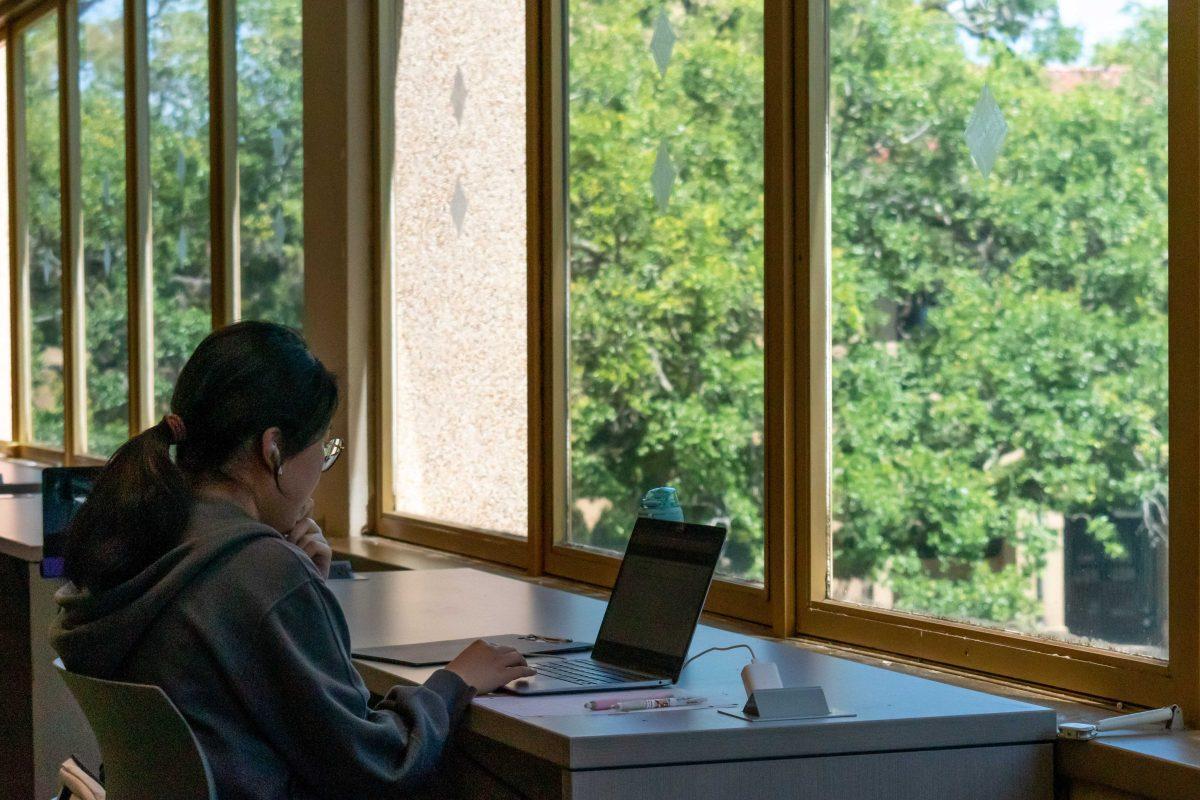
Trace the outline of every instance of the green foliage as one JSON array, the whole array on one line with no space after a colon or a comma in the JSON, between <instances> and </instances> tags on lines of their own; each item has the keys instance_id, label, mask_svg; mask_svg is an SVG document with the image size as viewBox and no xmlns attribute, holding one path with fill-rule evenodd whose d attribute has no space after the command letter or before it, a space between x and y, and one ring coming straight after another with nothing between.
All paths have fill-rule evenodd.
<instances>
[{"instance_id":1,"label":"green foliage","mask_svg":"<svg viewBox=\"0 0 1200 800\"><path fill-rule=\"evenodd\" d=\"M28 252L29 274L33 437L36 443L61 446L63 439L63 413L61 287L62 261L61 257L59 143L59 104L57 58L57 23L54 14L47 14L24 31L26 85L25 108L27 163L16 168L26 170L28 214Z\"/></svg>"},{"instance_id":2,"label":"green foliage","mask_svg":"<svg viewBox=\"0 0 1200 800\"><path fill-rule=\"evenodd\" d=\"M887 585L899 608L1033 628L1040 609L1029 588L1056 536L1041 520L1047 511L1082 517L1113 558L1124 555L1108 515L1159 495L1167 479L1165 12L1143 9L1124 38L1092 56L1095 67L1119 66L1118 79L1094 78L1072 87L1054 84L1054 65L1080 57L1080 31L1061 25L1055 0L933 2L866 0L830 3L834 577ZM732 524L725 572L761 580L763 520L762 221L762 4L748 0L665 2L579 0L570 4L570 380L572 497L606 510L595 524L574 513L573 542L620 548L643 490L665 482L678 486L690 518ZM967 152L963 130L985 82L1000 101L1010 131L993 176L983 179ZM649 181L656 153L665 140L679 174L667 211L657 209ZM679 37L665 77L660 78L647 46L661 9Z\"/></svg>"},{"instance_id":3,"label":"green foliage","mask_svg":"<svg viewBox=\"0 0 1200 800\"><path fill-rule=\"evenodd\" d=\"M1089 517L1088 529L1114 558L1123 555L1108 513L1137 508L1165 484L1167 461L1166 331L1166 109L1164 12L1146 10L1122 44L1099 52L1096 66L1129 65L1115 85L1094 78L1071 88L1054 86L1043 53L1023 46L1016 28L1000 36L931 4L878 0L832 6L833 350L835 577L860 577L892 586L897 608L1032 627L1038 609L1027 588L1048 548L1047 533L1028 523L1044 510ZM1009 137L990 181L974 168L962 137L966 119L985 83L992 87L1009 125ZM1056 24L1057 12L1030 7L1025 24ZM960 42L964 30L976 37L979 60L970 60ZM1022 555L1006 564L990 560L1006 545Z\"/></svg>"},{"instance_id":4,"label":"green foliage","mask_svg":"<svg viewBox=\"0 0 1200 800\"><path fill-rule=\"evenodd\" d=\"M641 493L657 485L676 485L691 519L727 521L731 529L723 571L761 580L763 525L763 94L761 5L737 0L665 4L678 39L665 76L660 76L648 46L661 3L592 1L571 3L570 14L570 432L572 496L577 499L602 498L613 504L590 532L581 513L574 514L571 536L575 543L618 548L628 535ZM659 146L665 141L678 177L665 213L656 207L650 180Z\"/></svg>"},{"instance_id":5,"label":"green foliage","mask_svg":"<svg viewBox=\"0 0 1200 800\"><path fill-rule=\"evenodd\" d=\"M208 38L206 0L149 0L150 174L154 271L155 396L158 408L166 408L179 369L211 326ZM238 62L239 164L244 316L300 325L302 268L300 0L241 0L239 10ZM117 0L98 0L80 5L81 186L84 252L87 371L88 450L98 455L110 455L128 435L128 387L123 5ZM34 428L38 442L61 443L63 424L61 337L57 51L53 15L26 33L29 53L27 101L33 277ZM275 228L282 222L282 247Z\"/></svg>"}]
</instances>

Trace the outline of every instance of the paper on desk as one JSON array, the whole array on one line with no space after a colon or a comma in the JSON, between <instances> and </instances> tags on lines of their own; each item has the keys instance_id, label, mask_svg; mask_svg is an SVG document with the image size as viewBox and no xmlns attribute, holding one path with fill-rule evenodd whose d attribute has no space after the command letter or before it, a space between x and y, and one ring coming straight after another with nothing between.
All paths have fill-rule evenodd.
<instances>
[{"instance_id":1,"label":"paper on desk","mask_svg":"<svg viewBox=\"0 0 1200 800\"><path fill-rule=\"evenodd\" d=\"M738 706L739 700L732 691L685 691L681 689L676 692L676 696L702 696L708 698L708 704L659 709L645 712L624 712L612 710L594 711L586 708L585 703L592 700L607 699L616 696L612 691L591 693L520 696L499 694L477 697L472 703L506 715L521 718L564 716L597 716L622 714L682 712L707 708L725 708ZM621 701L646 699L660 693L659 689L619 691Z\"/></svg>"}]
</instances>

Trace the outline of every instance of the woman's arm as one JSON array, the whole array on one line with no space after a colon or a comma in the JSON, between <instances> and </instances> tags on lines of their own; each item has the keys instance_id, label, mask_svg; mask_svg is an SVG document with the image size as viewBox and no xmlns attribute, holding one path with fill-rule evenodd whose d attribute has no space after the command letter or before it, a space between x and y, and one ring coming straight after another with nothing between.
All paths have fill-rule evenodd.
<instances>
[{"instance_id":1,"label":"woman's arm","mask_svg":"<svg viewBox=\"0 0 1200 800\"><path fill-rule=\"evenodd\" d=\"M440 669L423 686L394 688L375 711L368 707L368 691L350 660L348 631L340 609L321 581L314 576L279 599L262 618L248 647L237 650L252 654L250 663L230 676L240 697L260 725L262 734L287 761L303 783L321 797L387 797L419 782L434 770L453 725L475 693L458 675Z\"/></svg>"}]
</instances>

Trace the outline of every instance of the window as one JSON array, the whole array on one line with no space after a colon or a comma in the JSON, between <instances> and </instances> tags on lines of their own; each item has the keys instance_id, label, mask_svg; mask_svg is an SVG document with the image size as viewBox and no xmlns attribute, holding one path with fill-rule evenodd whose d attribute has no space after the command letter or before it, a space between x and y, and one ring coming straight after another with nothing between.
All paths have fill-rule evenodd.
<instances>
[{"instance_id":1,"label":"window","mask_svg":"<svg viewBox=\"0 0 1200 800\"><path fill-rule=\"evenodd\" d=\"M38 18L20 33L24 99L23 138L24 163L18 164L24 189L23 229L17 234L23 237L23 277L28 294L29 374L32 440L36 444L62 448L64 431L64 398L63 378L61 209L58 42L57 16L51 13Z\"/></svg>"},{"instance_id":2,"label":"window","mask_svg":"<svg viewBox=\"0 0 1200 800\"><path fill-rule=\"evenodd\" d=\"M611 550L623 550L644 491L659 485L675 486L688 520L728 526L729 532L719 572L751 581L763 581L764 452L763 269L763 14L759 3L666 4L647 11L629 4L576 0L568 5L570 37L568 95L569 364L568 369L570 505L566 539L571 544Z\"/></svg>"},{"instance_id":3,"label":"window","mask_svg":"<svg viewBox=\"0 0 1200 800\"><path fill-rule=\"evenodd\" d=\"M105 0L88 5L79 18L81 193L82 204L87 360L87 453L107 458L127 437L129 432L126 241L125 236L124 38L123 11L121 0Z\"/></svg>"},{"instance_id":4,"label":"window","mask_svg":"<svg viewBox=\"0 0 1200 800\"><path fill-rule=\"evenodd\" d=\"M829 9L830 156L833 191L832 264L833 504L831 597L1163 658L1166 654L1166 250L1166 6L1154 4L1088 11L1083 38L1050 16L1000 24L981 11L947 11L901 2L838 2Z\"/></svg>"},{"instance_id":5,"label":"window","mask_svg":"<svg viewBox=\"0 0 1200 800\"><path fill-rule=\"evenodd\" d=\"M1049 15L1001 23L984 10L951 11L903 2L837 2L829 4L832 210L832 419L831 598L1166 658L1167 504L1167 104L1165 3L1090 11L1081 36Z\"/></svg>"},{"instance_id":6,"label":"window","mask_svg":"<svg viewBox=\"0 0 1200 800\"><path fill-rule=\"evenodd\" d=\"M702 3L576 0L527 8L525 160L518 144L488 156L527 175L527 190L503 202L528 208L527 284L487 297L492 306L523 310L529 347L519 355L520 326L470 350L442 320L482 278L477 255L452 249L478 207L471 185L455 192L461 144L444 114L479 102L470 68L462 66L464 95L439 71L457 47L496 54L493 28L458 27L433 46L416 37L426 17L403 3L402 33L379 38L402 53L382 68L392 219L382 246L392 265L382 367L393 402L382 423L393 428L380 532L600 585L611 583L642 493L663 483L676 486L689 519L729 525L729 540L707 609L803 634L1145 705L1197 696L1195 584L1200 555L1188 535L1168 543L1168 530L1200 526L1200 462L1192 410L1200 403L1199 340L1186 311L1199 305L1195 118L1196 4L1142 3L937 4L876 0L801 4L724 0ZM530 378L526 404L507 419L529 419L527 453L495 452L492 480L444 484L504 486L510 499L529 492L529 540L487 550L468 512L429 512L414 500L431 474L453 475L485 415L457 417L463 439L435 438L447 409L471 408L500 375ZM426 394L430 359L454 378L457 393ZM512 360L480 377L475 365L503 351ZM435 240L445 260L417 270ZM465 441L454 455L418 442Z\"/></svg>"},{"instance_id":7,"label":"window","mask_svg":"<svg viewBox=\"0 0 1200 800\"><path fill-rule=\"evenodd\" d=\"M210 222L209 68L208 13L206 0L148 0L148 26L150 177L153 217L153 305L155 358L154 387L155 406L160 414L166 411L178 372L201 339L210 331L212 321Z\"/></svg>"},{"instance_id":8,"label":"window","mask_svg":"<svg viewBox=\"0 0 1200 800\"><path fill-rule=\"evenodd\" d=\"M93 463L111 456L132 431L149 427L166 409L180 368L212 326L235 320L243 300L251 315L300 326L303 300L301 57L301 0L94 0L84 3L40 3L5 15L0 43L7 49L15 123L2 144L13 152L0 169L15 165L11 190L14 240L3 256L14 263L0 280L0 326L21 333L0 356L0 390L4 395L0 440L12 442L11 454L68 464ZM236 140L238 105L243 106L242 140Z\"/></svg>"},{"instance_id":9,"label":"window","mask_svg":"<svg viewBox=\"0 0 1200 800\"><path fill-rule=\"evenodd\" d=\"M390 329L395 332L388 346L393 377L391 391L393 510L414 527L448 523L462 528L523 537L529 528L528 453L526 187L523 1L454 3L405 2L397 20L394 109L395 167L392 176Z\"/></svg>"},{"instance_id":10,"label":"window","mask_svg":"<svg viewBox=\"0 0 1200 800\"><path fill-rule=\"evenodd\" d=\"M240 211L240 257L242 317L253 319L267 319L300 328L303 302L303 158L301 104L301 0L238 0L237 7L237 114Z\"/></svg>"}]
</instances>

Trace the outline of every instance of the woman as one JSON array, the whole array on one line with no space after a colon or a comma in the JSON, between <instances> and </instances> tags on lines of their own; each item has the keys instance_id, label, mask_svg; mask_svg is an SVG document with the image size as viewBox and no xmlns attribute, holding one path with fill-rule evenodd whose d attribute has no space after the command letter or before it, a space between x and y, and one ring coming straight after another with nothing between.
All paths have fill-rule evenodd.
<instances>
[{"instance_id":1,"label":"woman","mask_svg":"<svg viewBox=\"0 0 1200 800\"><path fill-rule=\"evenodd\" d=\"M416 786L433 771L454 724L473 695L534 673L515 650L476 642L420 687L394 688L374 710L368 708L368 693L350 660L348 630L340 608L325 585L332 553L317 524L307 516L319 477L336 460L341 444L324 438L339 398L335 380L294 331L270 323L242 322L214 332L202 342L181 372L164 421L125 443L110 460L70 527L66 555L67 584L56 596L61 609L51 636L67 668L83 674L161 686L185 716L205 753L220 798L390 797Z\"/></svg>"}]
</instances>

